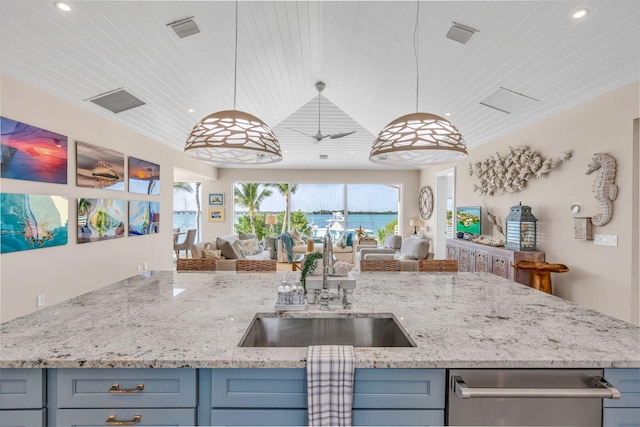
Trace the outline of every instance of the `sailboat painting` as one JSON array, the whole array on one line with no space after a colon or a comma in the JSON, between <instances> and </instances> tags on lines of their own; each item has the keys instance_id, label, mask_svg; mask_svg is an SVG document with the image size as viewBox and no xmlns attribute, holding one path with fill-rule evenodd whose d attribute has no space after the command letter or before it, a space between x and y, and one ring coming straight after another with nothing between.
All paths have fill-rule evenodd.
<instances>
[{"instance_id":1,"label":"sailboat painting","mask_svg":"<svg viewBox=\"0 0 640 427\"><path fill-rule=\"evenodd\" d=\"M0 193L0 253L8 253L64 245L68 244L68 200L64 196Z\"/></svg>"},{"instance_id":2,"label":"sailboat painting","mask_svg":"<svg viewBox=\"0 0 640 427\"><path fill-rule=\"evenodd\" d=\"M160 203L158 202L137 201L131 200L129 203L129 236L152 234L155 234L159 232L160 210Z\"/></svg>"},{"instance_id":3,"label":"sailboat painting","mask_svg":"<svg viewBox=\"0 0 640 427\"><path fill-rule=\"evenodd\" d=\"M4 117L0 117L1 151L1 161L0 165L1 177L5 178L63 184L67 184L68 144L67 136L62 135Z\"/></svg>"},{"instance_id":4,"label":"sailboat painting","mask_svg":"<svg viewBox=\"0 0 640 427\"><path fill-rule=\"evenodd\" d=\"M160 165L130 156L129 159L129 168L128 172L129 176L129 192L134 193L153 195L160 195Z\"/></svg>"},{"instance_id":5,"label":"sailboat painting","mask_svg":"<svg viewBox=\"0 0 640 427\"><path fill-rule=\"evenodd\" d=\"M124 154L116 151L91 144L86 142L76 141L77 173L77 186L120 191L124 191Z\"/></svg>"},{"instance_id":6,"label":"sailboat painting","mask_svg":"<svg viewBox=\"0 0 640 427\"><path fill-rule=\"evenodd\" d=\"M120 238L125 236L126 206L126 200L108 199L98 199L80 198L78 201L78 231L77 242L81 243Z\"/></svg>"}]
</instances>

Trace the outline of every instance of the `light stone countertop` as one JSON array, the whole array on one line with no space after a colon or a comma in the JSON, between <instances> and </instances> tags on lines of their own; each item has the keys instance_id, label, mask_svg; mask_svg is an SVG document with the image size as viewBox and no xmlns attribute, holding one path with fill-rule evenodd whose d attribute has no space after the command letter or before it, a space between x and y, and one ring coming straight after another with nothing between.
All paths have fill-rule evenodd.
<instances>
[{"instance_id":1,"label":"light stone countertop","mask_svg":"<svg viewBox=\"0 0 640 427\"><path fill-rule=\"evenodd\" d=\"M184 272L161 271L133 277L0 325L0 368L152 367L159 368L190 367L260 367L283 368L305 367L307 348L239 348L238 344L256 313L274 313L277 285L282 273ZM393 313L417 345L412 348L355 348L356 366L360 368L579 368L640 367L640 329L633 325L490 274L482 273L435 274L404 272L400 273L354 273L357 283L351 311L334 304L328 314L311 305L305 311L281 313L285 316L366 316L370 313Z\"/></svg>"}]
</instances>

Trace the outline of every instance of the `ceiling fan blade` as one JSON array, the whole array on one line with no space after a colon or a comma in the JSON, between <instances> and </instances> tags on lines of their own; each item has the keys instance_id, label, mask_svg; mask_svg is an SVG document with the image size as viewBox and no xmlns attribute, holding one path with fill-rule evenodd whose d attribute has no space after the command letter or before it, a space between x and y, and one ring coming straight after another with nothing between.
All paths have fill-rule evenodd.
<instances>
[{"instance_id":1,"label":"ceiling fan blade","mask_svg":"<svg viewBox=\"0 0 640 427\"><path fill-rule=\"evenodd\" d=\"M308 137L315 138L314 136L298 130L290 128L285 128L290 131L291 131L304 135Z\"/></svg>"},{"instance_id":2,"label":"ceiling fan blade","mask_svg":"<svg viewBox=\"0 0 640 427\"><path fill-rule=\"evenodd\" d=\"M357 131L350 131L352 132L348 132L340 133L336 134L328 135L330 139L336 139L344 137L352 134L356 132Z\"/></svg>"}]
</instances>

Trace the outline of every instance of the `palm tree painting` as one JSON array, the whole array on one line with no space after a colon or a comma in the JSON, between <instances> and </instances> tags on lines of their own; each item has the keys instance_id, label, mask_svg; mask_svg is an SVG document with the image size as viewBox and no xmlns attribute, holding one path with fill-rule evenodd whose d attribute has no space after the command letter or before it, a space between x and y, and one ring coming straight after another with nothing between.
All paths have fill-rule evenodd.
<instances>
[{"instance_id":1,"label":"palm tree painting","mask_svg":"<svg viewBox=\"0 0 640 427\"><path fill-rule=\"evenodd\" d=\"M276 189L285 199L285 211L283 219L282 228L281 232L284 233L290 229L290 196L294 194L298 188L298 184L278 183L274 184L266 184L267 187L271 187Z\"/></svg>"},{"instance_id":2,"label":"palm tree painting","mask_svg":"<svg viewBox=\"0 0 640 427\"><path fill-rule=\"evenodd\" d=\"M234 200L235 204L241 207L247 208L252 232L255 235L255 230L254 217L259 208L263 200L273 195L271 190L261 188L261 184L257 183L242 183L236 185L234 189Z\"/></svg>"}]
</instances>

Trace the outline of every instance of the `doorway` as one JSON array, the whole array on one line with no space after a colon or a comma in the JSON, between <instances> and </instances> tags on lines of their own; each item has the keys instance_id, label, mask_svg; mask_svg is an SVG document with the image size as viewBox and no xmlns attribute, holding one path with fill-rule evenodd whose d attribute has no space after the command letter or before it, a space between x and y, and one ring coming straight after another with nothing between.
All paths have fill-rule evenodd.
<instances>
[{"instance_id":1,"label":"doorway","mask_svg":"<svg viewBox=\"0 0 640 427\"><path fill-rule=\"evenodd\" d=\"M435 178L436 182L435 186L434 217L434 253L436 259L446 259L446 238L453 238L453 211L455 204L455 167L436 173Z\"/></svg>"}]
</instances>

